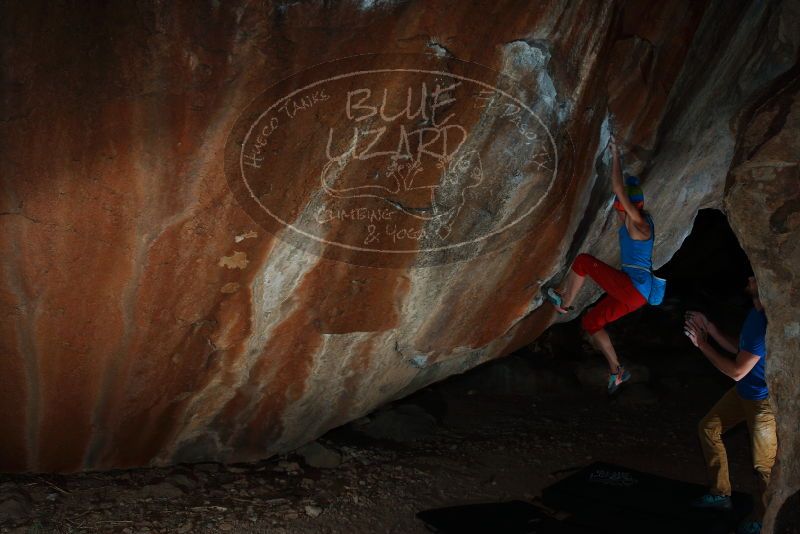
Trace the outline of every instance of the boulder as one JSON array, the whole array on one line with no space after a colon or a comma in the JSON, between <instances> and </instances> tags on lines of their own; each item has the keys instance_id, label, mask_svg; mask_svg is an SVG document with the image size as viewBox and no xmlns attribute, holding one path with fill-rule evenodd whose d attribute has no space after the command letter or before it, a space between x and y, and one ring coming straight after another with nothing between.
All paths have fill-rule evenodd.
<instances>
[{"instance_id":1,"label":"boulder","mask_svg":"<svg viewBox=\"0 0 800 534\"><path fill-rule=\"evenodd\" d=\"M618 254L606 146L612 125L622 145L625 171L642 176L647 208L656 220L656 267L665 263L679 247L700 207L724 208L762 283L769 318L770 380L778 410L781 445L773 486L777 503L800 486L798 429L797 208L796 83L799 17L796 2L700 0L606 2L554 0L535 4L346 0L334 3L230 1L215 3L114 2L74 7L42 1L4 3L0 7L3 91L0 107L0 427L0 471L68 472L207 461L251 461L287 452L388 402L530 344L555 320L570 320L600 295L591 285L579 298L573 315L555 318L539 296L541 285L557 282L580 251L614 264Z\"/></svg>"},{"instance_id":2,"label":"boulder","mask_svg":"<svg viewBox=\"0 0 800 534\"><path fill-rule=\"evenodd\" d=\"M776 466L772 475L770 491L772 497L765 521L765 531L770 532L779 510L796 508L800 486L800 445L798 430L800 426L800 341L800 275L798 271L800 264L800 80L797 63L793 70L780 78L738 117L739 133L734 160L727 178L724 208L733 229L751 261L768 318L766 374L771 398L777 414L778 449Z\"/></svg>"},{"instance_id":3,"label":"boulder","mask_svg":"<svg viewBox=\"0 0 800 534\"><path fill-rule=\"evenodd\" d=\"M305 445L294 452L301 456L306 464L312 467L327 469L332 469L338 467L342 461L342 457L340 453L315 441Z\"/></svg>"}]
</instances>

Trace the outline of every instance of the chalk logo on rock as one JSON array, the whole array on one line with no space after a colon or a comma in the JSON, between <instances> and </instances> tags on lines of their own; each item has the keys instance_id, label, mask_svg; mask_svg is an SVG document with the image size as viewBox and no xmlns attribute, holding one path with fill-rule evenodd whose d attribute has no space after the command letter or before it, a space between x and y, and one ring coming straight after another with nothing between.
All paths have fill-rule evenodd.
<instances>
[{"instance_id":1,"label":"chalk logo on rock","mask_svg":"<svg viewBox=\"0 0 800 534\"><path fill-rule=\"evenodd\" d=\"M317 65L278 82L256 98L239 117L226 143L225 166L227 180L239 204L260 225L280 239L324 257L375 267L426 266L462 260L503 248L534 228L559 170L558 140L546 125L558 120L547 100L538 98L535 87L525 86L500 73L480 65L432 55L402 54L365 54Z\"/></svg>"}]
</instances>

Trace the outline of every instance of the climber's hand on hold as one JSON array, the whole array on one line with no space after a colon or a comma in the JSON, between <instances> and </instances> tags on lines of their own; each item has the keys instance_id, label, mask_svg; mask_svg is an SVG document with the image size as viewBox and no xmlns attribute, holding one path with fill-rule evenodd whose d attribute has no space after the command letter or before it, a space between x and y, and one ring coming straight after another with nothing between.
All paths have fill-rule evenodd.
<instances>
[{"instance_id":1,"label":"climber's hand on hold","mask_svg":"<svg viewBox=\"0 0 800 534\"><path fill-rule=\"evenodd\" d=\"M614 134L611 134L610 136L608 145L611 151L613 157L618 158L619 156L619 151Z\"/></svg>"}]
</instances>

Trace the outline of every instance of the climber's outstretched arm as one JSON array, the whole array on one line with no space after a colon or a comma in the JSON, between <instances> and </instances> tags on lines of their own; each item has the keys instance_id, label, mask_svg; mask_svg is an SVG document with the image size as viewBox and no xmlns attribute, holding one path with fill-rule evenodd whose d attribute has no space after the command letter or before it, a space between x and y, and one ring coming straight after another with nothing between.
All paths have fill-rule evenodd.
<instances>
[{"instance_id":1,"label":"climber's outstretched arm","mask_svg":"<svg viewBox=\"0 0 800 534\"><path fill-rule=\"evenodd\" d=\"M639 210L630 200L625 191L619 155L619 151L613 134L610 138L609 145L611 149L612 157L612 167L611 172L612 188L623 207L630 220L638 230L644 233L649 233L649 225Z\"/></svg>"}]
</instances>

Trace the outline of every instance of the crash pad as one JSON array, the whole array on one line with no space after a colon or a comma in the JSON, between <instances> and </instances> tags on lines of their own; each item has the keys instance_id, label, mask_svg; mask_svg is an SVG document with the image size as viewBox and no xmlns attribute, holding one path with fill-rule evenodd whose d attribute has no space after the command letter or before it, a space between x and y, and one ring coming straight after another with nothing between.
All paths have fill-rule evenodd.
<instances>
[{"instance_id":1,"label":"crash pad","mask_svg":"<svg viewBox=\"0 0 800 534\"><path fill-rule=\"evenodd\" d=\"M470 504L428 510L417 513L417 517L424 522L430 531L445 534L588 534L593 531L565 523L548 516L542 509L531 503L516 500L516 501Z\"/></svg>"},{"instance_id":2,"label":"crash pad","mask_svg":"<svg viewBox=\"0 0 800 534\"><path fill-rule=\"evenodd\" d=\"M570 514L571 521L594 529L598 532L631 533L691 533L704 534L727 533L751 511L753 503L750 495L738 492L732 494L733 510L726 512L692 508L689 503L709 490L706 486L656 475L609 463L595 462L544 489L542 493L542 501L547 506Z\"/></svg>"}]
</instances>

